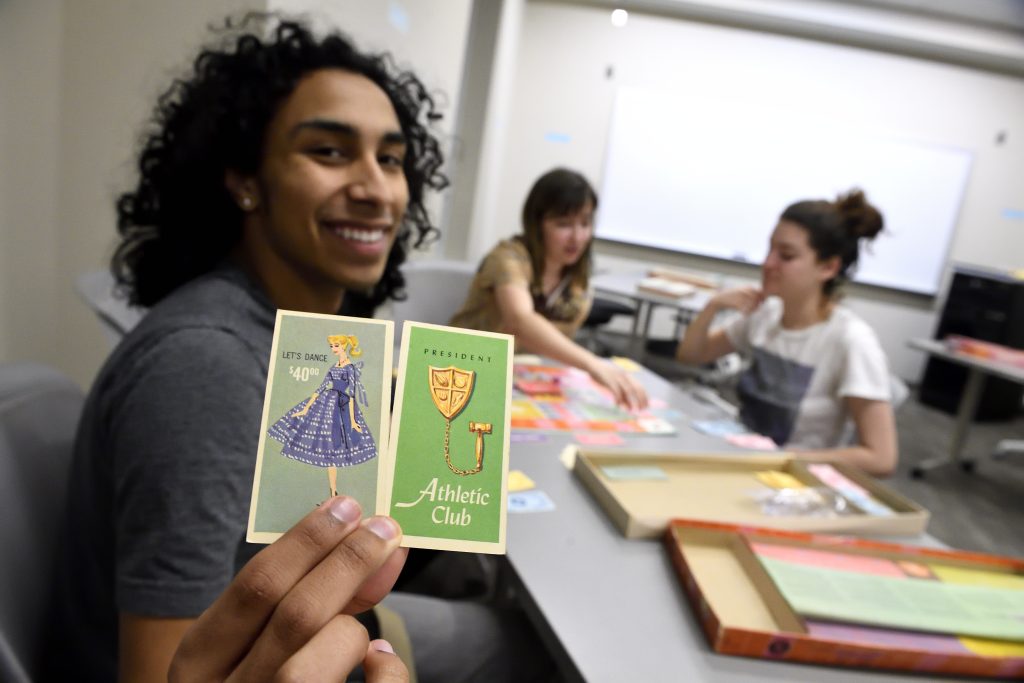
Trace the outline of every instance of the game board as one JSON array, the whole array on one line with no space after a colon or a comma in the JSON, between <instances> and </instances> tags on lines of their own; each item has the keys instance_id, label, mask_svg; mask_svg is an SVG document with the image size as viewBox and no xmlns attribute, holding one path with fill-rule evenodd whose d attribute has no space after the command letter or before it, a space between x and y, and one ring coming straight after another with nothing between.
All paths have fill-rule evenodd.
<instances>
[{"instance_id":1,"label":"game board","mask_svg":"<svg viewBox=\"0 0 1024 683\"><path fill-rule=\"evenodd\" d=\"M581 432L587 431L654 434L675 434L675 427L654 409L632 413L616 406L609 392L592 380L588 374L572 368L516 364L513 373L514 381L511 422L512 430L572 431Z\"/></svg>"}]
</instances>

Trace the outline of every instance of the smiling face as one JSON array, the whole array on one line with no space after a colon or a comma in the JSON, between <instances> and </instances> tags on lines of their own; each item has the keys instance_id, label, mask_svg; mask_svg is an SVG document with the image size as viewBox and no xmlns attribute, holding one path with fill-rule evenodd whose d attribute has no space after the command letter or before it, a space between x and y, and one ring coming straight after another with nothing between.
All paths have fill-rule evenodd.
<instances>
[{"instance_id":1,"label":"smiling face","mask_svg":"<svg viewBox=\"0 0 1024 683\"><path fill-rule=\"evenodd\" d=\"M364 76L337 69L322 69L303 77L270 122L265 135L265 152L256 178L228 178L233 193L255 199L246 217L242 251L279 306L290 296L297 301L340 299L346 289L367 289L380 280L408 203L409 191L402 165L407 148L395 110L383 90Z\"/></svg>"},{"instance_id":2,"label":"smiling face","mask_svg":"<svg viewBox=\"0 0 1024 683\"><path fill-rule=\"evenodd\" d=\"M821 295L824 283L836 275L839 260L835 257L821 261L810 244L807 230L797 223L781 219L770 238L769 251L762 265L762 287L765 294L778 296L786 303L800 303L808 298Z\"/></svg>"},{"instance_id":3,"label":"smiling face","mask_svg":"<svg viewBox=\"0 0 1024 683\"><path fill-rule=\"evenodd\" d=\"M594 207L592 202L588 200L581 209L573 213L560 216L546 215L541 222L545 259L546 263L566 267L574 265L584 254L593 236L593 221Z\"/></svg>"}]
</instances>

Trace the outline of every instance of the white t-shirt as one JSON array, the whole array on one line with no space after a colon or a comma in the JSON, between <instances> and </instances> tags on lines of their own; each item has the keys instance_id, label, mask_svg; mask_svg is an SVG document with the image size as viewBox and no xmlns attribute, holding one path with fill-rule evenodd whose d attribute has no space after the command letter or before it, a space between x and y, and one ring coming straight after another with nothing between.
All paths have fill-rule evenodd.
<instances>
[{"instance_id":1,"label":"white t-shirt","mask_svg":"<svg viewBox=\"0 0 1024 683\"><path fill-rule=\"evenodd\" d=\"M741 316L726 324L724 331L735 349L752 363L741 375L738 390L741 403L741 420L750 428L771 438L780 445L803 448L829 448L842 445L847 419L843 398L850 397L887 401L891 400L890 376L885 355L873 330L849 309L836 305L828 320L800 330L786 330L781 327L782 301L772 296L749 316Z\"/></svg>"}]
</instances>

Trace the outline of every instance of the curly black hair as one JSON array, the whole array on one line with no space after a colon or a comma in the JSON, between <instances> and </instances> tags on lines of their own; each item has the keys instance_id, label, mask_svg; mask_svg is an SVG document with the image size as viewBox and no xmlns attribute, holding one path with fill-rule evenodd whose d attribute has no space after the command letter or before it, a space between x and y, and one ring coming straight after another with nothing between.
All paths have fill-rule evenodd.
<instances>
[{"instance_id":1,"label":"curly black hair","mask_svg":"<svg viewBox=\"0 0 1024 683\"><path fill-rule=\"evenodd\" d=\"M351 295L362 300L355 307L368 311L388 298L403 298L404 279L399 269L411 247L422 247L439 234L424 206L425 190L446 188L448 180L440 170L443 160L439 142L427 126L441 117L429 92L413 73L399 69L389 54L370 55L359 52L348 38L335 31L319 39L300 22L265 13L248 13L237 21L229 19L215 31L222 41L199 52L187 77L176 80L158 101L138 159L139 180L135 189L120 196L116 204L121 240L111 260L111 271L133 305L152 306L181 285L215 268L242 238L243 215L224 185L227 170L254 175L264 153L264 134L275 112L305 75L322 68L337 68L363 75L384 90L394 108L407 143L404 171L409 190L409 202L399 235L389 255L382 279L369 291L347 293L346 309Z\"/></svg>"}]
</instances>

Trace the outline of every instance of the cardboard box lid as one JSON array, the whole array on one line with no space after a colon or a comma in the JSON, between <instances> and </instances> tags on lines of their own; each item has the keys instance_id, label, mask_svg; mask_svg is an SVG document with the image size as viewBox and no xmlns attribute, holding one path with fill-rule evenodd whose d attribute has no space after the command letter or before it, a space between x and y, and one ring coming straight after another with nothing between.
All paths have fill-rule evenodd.
<instances>
[{"instance_id":1,"label":"cardboard box lid","mask_svg":"<svg viewBox=\"0 0 1024 683\"><path fill-rule=\"evenodd\" d=\"M1024 560L953 550L941 550L857 539L689 520L671 520L664 539L689 600L714 650L726 654L857 667L924 671L1006 678L1024 676L1024 644L999 646L997 642L891 630L888 637L852 626L808 628L802 618L792 611L749 547L750 540L877 558L935 564L1001 573L1024 578Z\"/></svg>"},{"instance_id":2,"label":"cardboard box lid","mask_svg":"<svg viewBox=\"0 0 1024 683\"><path fill-rule=\"evenodd\" d=\"M912 535L924 532L929 515L927 510L853 467L842 464L829 463L842 475L893 511L890 516L875 516L851 506L855 514L834 517L772 516L765 514L751 492L765 487L754 476L761 471L783 471L809 485L821 485L821 481L807 470L812 463L795 459L786 453L756 454L665 453L638 451L578 449L573 471L600 503L624 535L631 538L651 538L660 536L671 518L687 518L807 531L854 532L902 535ZM607 476L608 467L655 468L665 474L663 479L614 479Z\"/></svg>"}]
</instances>

